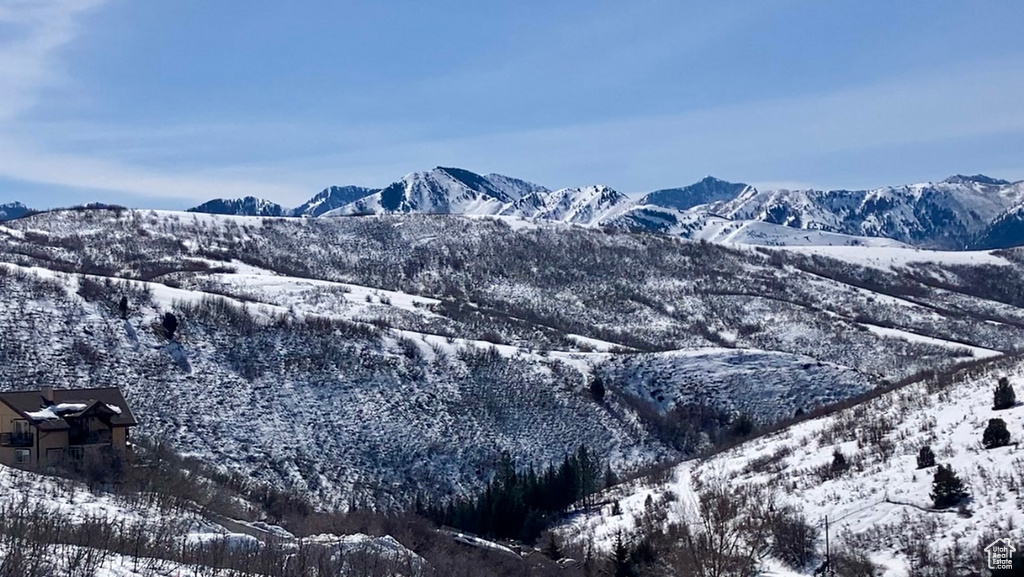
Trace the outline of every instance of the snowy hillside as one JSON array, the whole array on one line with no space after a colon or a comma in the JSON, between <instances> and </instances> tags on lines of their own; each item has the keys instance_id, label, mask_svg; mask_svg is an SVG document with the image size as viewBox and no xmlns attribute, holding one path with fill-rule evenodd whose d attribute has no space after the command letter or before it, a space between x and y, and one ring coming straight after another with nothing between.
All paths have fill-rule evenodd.
<instances>
[{"instance_id":1,"label":"snowy hillside","mask_svg":"<svg viewBox=\"0 0 1024 577\"><path fill-rule=\"evenodd\" d=\"M914 249L849 247L736 248L657 235L597 230L554 222L424 215L290 219L111 209L52 211L0 225L1 284L0 378L8 388L30 388L51 380L67 386L121 385L141 416L140 433L166 439L183 451L267 482L313 494L324 506L343 506L352 498L382 504L407 503L416 493L457 494L478 489L503 451L524 462L549 463L583 443L620 470L692 453L702 441L665 431L664 414L702 405L716 412L716 422L699 425L710 436L743 411L768 422L925 371L1019 350L1024 342L1024 270L1016 253L934 253ZM165 311L176 315L181 326L170 339L159 326ZM589 386L596 375L607 383L607 396L595 400ZM116 306L122 295L131 303L125 319ZM739 396L762 399L757 408Z\"/></svg>"},{"instance_id":2,"label":"snowy hillside","mask_svg":"<svg viewBox=\"0 0 1024 577\"><path fill-rule=\"evenodd\" d=\"M664 452L642 431L591 405L580 373L554 355L546 359L509 347L507 357L484 342L453 340L344 320L369 303L346 306L347 295L360 289L303 282L273 278L262 289L293 306L253 305L204 293L150 284L128 286L89 284L89 278L53 276L42 270L4 269L5 326L19 327L2 339L4 383L17 388L56 381L66 386L121 385L140 418L142 433L169 441L180 449L258 479L315 495L323 507L343 507L353 499L386 506L407 502L415 494L444 494L472 489L502 449L548 461L584 442L617 461L649 459ZM364 294L376 307L397 311L422 301L369 289ZM166 309L174 312L183 324L174 340L153 330ZM108 306L115 294L128 294L133 310L128 321L121 321ZM315 316L301 312L306 306L332 309L340 314ZM289 288L308 300L289 299ZM517 382L515 389L505 390L506 379Z\"/></svg>"},{"instance_id":3,"label":"snowy hillside","mask_svg":"<svg viewBox=\"0 0 1024 577\"><path fill-rule=\"evenodd\" d=\"M76 569L82 574L89 571L96 575L134 577L158 571L186 571L186 563L151 557L156 548L186 548L202 539L220 539L246 543L252 538L246 535L231 534L225 529L188 510L163 510L154 503L145 505L108 495L93 493L83 484L0 466L0 509L3 513L4 530L0 537L0 565L11 575L69 575ZM122 526L118 537L132 535L138 543L135 550L149 552L148 558L126 554L123 540L107 536L104 548L98 535L90 540L87 535L108 524ZM47 529L44 520L60 522L64 527L63 535L43 536ZM7 531L16 527L21 528L20 534L14 535Z\"/></svg>"},{"instance_id":4,"label":"snowy hillside","mask_svg":"<svg viewBox=\"0 0 1024 577\"><path fill-rule=\"evenodd\" d=\"M485 549L499 546L482 540L470 547L459 545L453 537L413 517L392 518L367 512L323 515L311 514L306 504L283 493L270 498L250 482L224 476L163 451L167 461L147 450L138 453L139 465L123 476L115 491L103 490L72 478L49 476L0 466L0 567L6 575L21 577L159 577L163 576L288 577L438 577L451 574L452 567L464 567L475 575L491 577L523 574L550 575L554 562L534 562L530 573L525 562ZM267 521L269 514L280 516L289 528ZM251 494L237 493L238 487L254 490Z\"/></svg>"},{"instance_id":5,"label":"snowy hillside","mask_svg":"<svg viewBox=\"0 0 1024 577\"><path fill-rule=\"evenodd\" d=\"M993 411L993 392L998 377L1005 374L1018 391L1024 388L1024 366L1014 361L902 388L829 416L805 421L705 459L685 461L654 484L643 480L612 489L603 497L618 502L622 515L609 516L611 504L576 518L559 530L570 540L593 540L603 549L610 550L619 531L632 535L644 513L646 500L667 504L668 522L696 519L695 493L709 483L726 482L733 492L744 486L758 486L775 495L778 507L793 506L820 528L829 517L833 551L863 550L890 577L932 575L930 567L948 564L967 574L967 567L979 571L984 567L982 548L1000 536L1018 544L1024 536L1024 509L1017 494L1024 478L1016 442L1024 438L1024 407L1019 404L1007 410ZM962 509L935 510L930 495L935 467L918 468L917 455L923 446L931 447L937 464L948 465L965 480L970 497ZM987 449L982 446L983 432L994 417L1006 421L1013 445ZM836 451L845 455L846 468L835 468ZM810 574L817 560L792 574ZM815 545L820 552L825 548L822 535Z\"/></svg>"},{"instance_id":6,"label":"snowy hillside","mask_svg":"<svg viewBox=\"0 0 1024 577\"><path fill-rule=\"evenodd\" d=\"M872 383L862 375L847 367L818 361L810 357L749 349L709 348L655 355L643 354L616 357L601 367L600 374L604 380L621 384L623 390L638 398L649 399L654 407L663 412L690 404L704 403L723 408L730 414L744 413L763 423L771 423L791 417L799 409L806 408L793 403L798 400L812 400L813 406L828 405L863 393Z\"/></svg>"}]
</instances>

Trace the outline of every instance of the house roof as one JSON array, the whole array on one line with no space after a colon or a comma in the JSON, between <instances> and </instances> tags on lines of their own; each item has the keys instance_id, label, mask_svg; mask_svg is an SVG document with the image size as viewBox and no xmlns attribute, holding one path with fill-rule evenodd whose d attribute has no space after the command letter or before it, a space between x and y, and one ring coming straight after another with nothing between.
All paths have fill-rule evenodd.
<instances>
[{"instance_id":1,"label":"house roof","mask_svg":"<svg viewBox=\"0 0 1024 577\"><path fill-rule=\"evenodd\" d=\"M48 402L39 390L27 391L0 392L0 400L40 430L62 430L70 428L65 418L75 418L90 414L104 414L110 416L111 426L135 426L137 422L121 392L117 387L103 388L69 389L53 389L53 403Z\"/></svg>"}]
</instances>

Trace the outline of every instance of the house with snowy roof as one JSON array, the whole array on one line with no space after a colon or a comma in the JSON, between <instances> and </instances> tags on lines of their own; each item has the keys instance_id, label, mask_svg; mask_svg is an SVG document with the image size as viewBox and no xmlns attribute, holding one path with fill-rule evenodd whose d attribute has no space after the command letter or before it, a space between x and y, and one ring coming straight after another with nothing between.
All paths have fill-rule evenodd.
<instances>
[{"instance_id":1,"label":"house with snowy roof","mask_svg":"<svg viewBox=\"0 0 1024 577\"><path fill-rule=\"evenodd\" d=\"M127 450L128 429L138 424L120 390L116 388L56 389L45 385L40 390L0 392L0 464L28 468L39 468L82 460L88 454L110 449L123 454Z\"/></svg>"}]
</instances>

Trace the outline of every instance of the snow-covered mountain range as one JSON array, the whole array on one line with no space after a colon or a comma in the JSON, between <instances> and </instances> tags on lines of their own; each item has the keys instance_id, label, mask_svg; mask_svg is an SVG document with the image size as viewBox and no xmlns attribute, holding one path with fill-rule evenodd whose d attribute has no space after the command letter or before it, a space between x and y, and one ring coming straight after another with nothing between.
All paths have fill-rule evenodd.
<instances>
[{"instance_id":1,"label":"snow-covered mountain range","mask_svg":"<svg viewBox=\"0 0 1024 577\"><path fill-rule=\"evenodd\" d=\"M463 169L439 167L429 171L411 173L380 190L357 187L331 187L296 209L285 209L273 203L252 199L211 201L192 210L225 214L260 216L342 216L409 213L515 217L530 220L554 221L592 227L609 227L637 232L654 232L710 241L772 245L905 245L952 250L1016 246L1024 242L1024 182L1013 183L980 175L970 176L956 175L940 181L862 190L759 190L746 184L723 181L710 176L686 187L654 191L635 200L604 185L554 189L498 174L480 175Z\"/></svg>"},{"instance_id":2,"label":"snow-covered mountain range","mask_svg":"<svg viewBox=\"0 0 1024 577\"><path fill-rule=\"evenodd\" d=\"M735 220L755 220L804 229L814 229L853 235L889 238L912 245L949 249L962 249L975 245L993 223L1008 210L1019 206L1024 199L1024 182L1012 183L979 175L969 176L956 175L939 182L887 187L869 190L782 190L760 191L749 188L733 199L713 203L708 207L719 215ZM1012 244L1019 244L1023 239L1018 239Z\"/></svg>"}]
</instances>

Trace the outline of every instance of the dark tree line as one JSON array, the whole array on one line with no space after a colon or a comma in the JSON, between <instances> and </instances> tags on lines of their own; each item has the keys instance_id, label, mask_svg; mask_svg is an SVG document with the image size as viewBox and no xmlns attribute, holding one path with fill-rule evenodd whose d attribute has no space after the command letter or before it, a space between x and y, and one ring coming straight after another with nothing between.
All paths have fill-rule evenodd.
<instances>
[{"instance_id":1,"label":"dark tree line","mask_svg":"<svg viewBox=\"0 0 1024 577\"><path fill-rule=\"evenodd\" d=\"M523 470L508 454L502 456L496 472L484 491L474 497L449 500L444 503L419 505L419 512L437 523L485 537L520 540L527 543L534 543L544 529L568 510L575 503L582 501L586 507L590 505L589 498L607 484L609 471L583 445L574 454L566 456L560 464L552 465L538 471L531 465Z\"/></svg>"}]
</instances>

